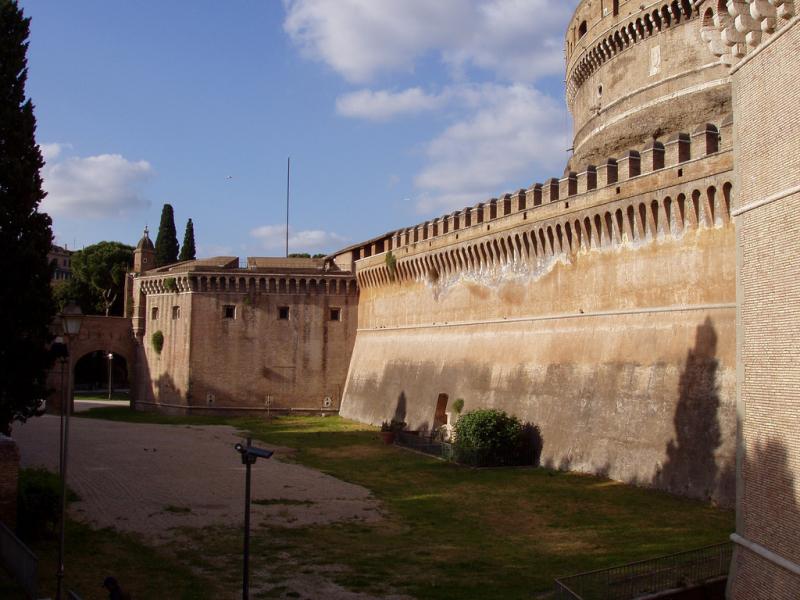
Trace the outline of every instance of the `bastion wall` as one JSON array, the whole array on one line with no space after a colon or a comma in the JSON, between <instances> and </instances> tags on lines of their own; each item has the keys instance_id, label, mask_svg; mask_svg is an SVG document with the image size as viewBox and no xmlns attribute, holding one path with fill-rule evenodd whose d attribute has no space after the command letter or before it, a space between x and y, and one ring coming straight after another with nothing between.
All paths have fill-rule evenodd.
<instances>
[{"instance_id":1,"label":"bastion wall","mask_svg":"<svg viewBox=\"0 0 800 600\"><path fill-rule=\"evenodd\" d=\"M139 299L135 306L134 332L139 340L139 378L149 383L134 403L137 409L157 408L166 412L216 413L279 412L334 412L338 410L355 335L358 295L354 277L345 273L325 273L308 269L247 269L211 267L200 264L184 272L180 266L137 277L134 292ZM161 330L164 340L160 354L153 345L152 334ZM238 266L238 258L227 261Z\"/></svg>"},{"instance_id":2,"label":"bastion wall","mask_svg":"<svg viewBox=\"0 0 800 600\"><path fill-rule=\"evenodd\" d=\"M543 464L593 473L731 504L734 496L735 434L735 232L729 218L732 189L730 119L696 128L694 134L675 134L665 146L657 141L586 171L525 190L371 242L370 247L354 250L361 293L358 330L341 412L343 416L376 424L399 417L415 429L433 428L438 401L464 398L466 411L487 406L504 409L541 427Z\"/></svg>"}]
</instances>

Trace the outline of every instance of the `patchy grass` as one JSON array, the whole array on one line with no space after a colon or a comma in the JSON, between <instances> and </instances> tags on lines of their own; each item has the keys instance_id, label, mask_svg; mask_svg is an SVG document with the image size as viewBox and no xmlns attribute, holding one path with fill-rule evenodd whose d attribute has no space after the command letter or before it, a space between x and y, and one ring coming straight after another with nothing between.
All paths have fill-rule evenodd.
<instances>
[{"instance_id":1,"label":"patchy grass","mask_svg":"<svg viewBox=\"0 0 800 600\"><path fill-rule=\"evenodd\" d=\"M192 508L185 506L178 506L170 504L163 507L163 511L178 514L188 514L192 513Z\"/></svg>"},{"instance_id":2,"label":"patchy grass","mask_svg":"<svg viewBox=\"0 0 800 600\"><path fill-rule=\"evenodd\" d=\"M267 498L265 499L256 499L252 500L252 504L268 506L272 505L293 506L310 506L315 504L314 502L306 500L301 500L281 498Z\"/></svg>"},{"instance_id":3,"label":"patchy grass","mask_svg":"<svg viewBox=\"0 0 800 600\"><path fill-rule=\"evenodd\" d=\"M84 392L76 391L74 395L75 400L106 401L108 401L108 394L100 391ZM112 392L111 401L130 402L130 394L127 392Z\"/></svg>"},{"instance_id":4,"label":"patchy grass","mask_svg":"<svg viewBox=\"0 0 800 600\"><path fill-rule=\"evenodd\" d=\"M294 461L370 489L384 505L386 520L374 525L350 523L302 528L261 527L254 530L252 550L254 581L261 579L264 594L293 592L290 579L299 572L323 573L327 578L351 590L377 593L398 592L429 599L470 598L529 598L532 593L551 590L554 577L676 552L725 540L734 527L733 512L651 490L619 484L606 479L539 468L468 469L382 444L376 429L334 417L285 417L268 421L258 418L176 417L103 408L85 413L91 418L179 424L229 424L265 443L297 449L280 459ZM175 546L173 553L198 572L232 591L236 585L241 539L238 529L185 530L184 534L190 541Z\"/></svg>"}]
</instances>

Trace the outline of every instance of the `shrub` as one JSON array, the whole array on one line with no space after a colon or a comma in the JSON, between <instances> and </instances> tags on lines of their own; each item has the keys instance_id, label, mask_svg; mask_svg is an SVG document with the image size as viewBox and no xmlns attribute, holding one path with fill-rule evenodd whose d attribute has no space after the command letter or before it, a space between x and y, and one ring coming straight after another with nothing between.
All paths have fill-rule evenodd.
<instances>
[{"instance_id":1,"label":"shrub","mask_svg":"<svg viewBox=\"0 0 800 600\"><path fill-rule=\"evenodd\" d=\"M464 406L464 400L463 398L459 398L454 401L454 402L452 406L453 410L456 414L460 415L463 410Z\"/></svg>"},{"instance_id":2,"label":"shrub","mask_svg":"<svg viewBox=\"0 0 800 600\"><path fill-rule=\"evenodd\" d=\"M515 417L500 410L490 409L481 409L468 412L461 416L455 426L454 457L456 461L477 466L512 465L531 464L533 460L524 425Z\"/></svg>"},{"instance_id":3,"label":"shrub","mask_svg":"<svg viewBox=\"0 0 800 600\"><path fill-rule=\"evenodd\" d=\"M151 342L153 347L157 354L160 354L163 348L164 338L163 332L159 330L154 332L151 338Z\"/></svg>"},{"instance_id":4,"label":"shrub","mask_svg":"<svg viewBox=\"0 0 800 600\"><path fill-rule=\"evenodd\" d=\"M167 277L164 281L164 286L167 291L171 292L175 292L177 289L177 283L175 277Z\"/></svg>"},{"instance_id":5,"label":"shrub","mask_svg":"<svg viewBox=\"0 0 800 600\"><path fill-rule=\"evenodd\" d=\"M61 499L61 480L57 475L41 468L30 468L20 470L18 493L17 533L21 539L32 540L38 539L45 535L54 533L60 516ZM73 491L68 489L66 499L70 502L80 499Z\"/></svg>"},{"instance_id":6,"label":"shrub","mask_svg":"<svg viewBox=\"0 0 800 600\"><path fill-rule=\"evenodd\" d=\"M381 431L385 432L389 431L397 433L403 431L407 427L407 423L393 419L391 422L383 421L381 427Z\"/></svg>"}]
</instances>

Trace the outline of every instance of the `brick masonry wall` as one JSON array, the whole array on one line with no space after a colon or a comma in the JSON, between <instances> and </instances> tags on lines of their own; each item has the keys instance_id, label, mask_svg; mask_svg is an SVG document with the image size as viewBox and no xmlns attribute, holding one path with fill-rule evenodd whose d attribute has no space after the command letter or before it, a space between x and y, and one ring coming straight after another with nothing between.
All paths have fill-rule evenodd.
<instances>
[{"instance_id":1,"label":"brick masonry wall","mask_svg":"<svg viewBox=\"0 0 800 600\"><path fill-rule=\"evenodd\" d=\"M740 475L737 530L740 535L800 565L800 428L800 253L800 193L746 212L738 219L740 327L738 331L740 348L740 404L742 445L739 465ZM739 208L800 184L800 122L796 108L800 105L800 87L796 75L800 70L800 26L796 25L791 30L764 47L733 75L735 120L734 141L739 193L733 206ZM800 579L743 548L737 548L731 587L733 599L796 599L800 591Z\"/></svg>"},{"instance_id":2,"label":"brick masonry wall","mask_svg":"<svg viewBox=\"0 0 800 600\"><path fill-rule=\"evenodd\" d=\"M18 447L14 440L0 435L0 521L14 531L16 523L17 493L20 456Z\"/></svg>"},{"instance_id":3,"label":"brick masonry wall","mask_svg":"<svg viewBox=\"0 0 800 600\"><path fill-rule=\"evenodd\" d=\"M437 279L401 277L393 282L368 277L369 269L382 269L382 255L359 261L359 279L372 282L361 289L358 332L341 414L374 424L398 416L415 428L432 427L439 394L465 399L465 409L500 407L540 426L544 439L542 462L557 467L604 474L616 479L660 487L691 496L732 504L735 436L735 270L733 226L719 219L712 227L678 229L674 222L653 232L654 223L648 220L648 235L623 233L622 240L536 258L524 257L510 265L499 257L472 268L441 272ZM420 265L434 265L431 256L465 244L495 247L490 238L505 240L538 227L552 213L542 207L504 228L497 221L475 238L470 230L439 238L397 250L399 269L413 260ZM678 173L662 187L630 197L638 215L640 203L680 195L693 196L693 189L726 188L730 173L681 182ZM616 210L614 187L611 196L584 210ZM553 213L581 205L581 197L551 207ZM570 218L582 222L585 211L579 208ZM702 160L694 166L702 172Z\"/></svg>"}]
</instances>

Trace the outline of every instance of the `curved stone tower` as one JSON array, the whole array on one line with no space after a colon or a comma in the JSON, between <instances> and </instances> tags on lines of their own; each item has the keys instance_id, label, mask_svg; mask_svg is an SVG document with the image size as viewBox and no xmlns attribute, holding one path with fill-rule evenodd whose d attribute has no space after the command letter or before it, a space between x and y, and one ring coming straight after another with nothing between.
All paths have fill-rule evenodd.
<instances>
[{"instance_id":1,"label":"curved stone tower","mask_svg":"<svg viewBox=\"0 0 800 600\"><path fill-rule=\"evenodd\" d=\"M731 110L731 90L729 72L702 37L704 28L708 29L715 13L717 1L697 0L662 0L656 3L639 0L584 0L578 5L568 28L565 47L567 103L574 120L574 153L569 168L579 170L588 164L598 164L608 157L617 156L628 149L675 132L692 131L697 124L718 121Z\"/></svg>"}]
</instances>

